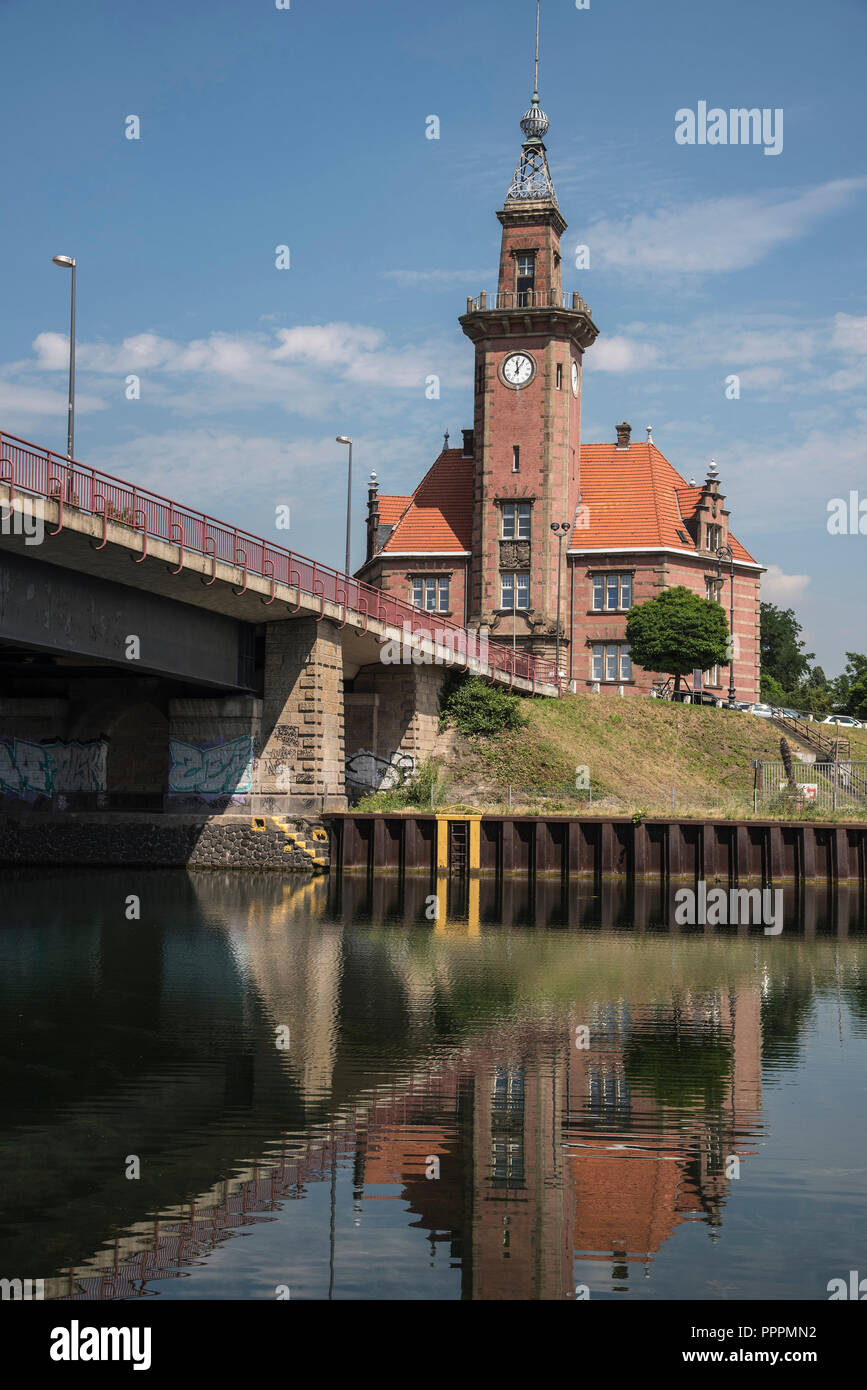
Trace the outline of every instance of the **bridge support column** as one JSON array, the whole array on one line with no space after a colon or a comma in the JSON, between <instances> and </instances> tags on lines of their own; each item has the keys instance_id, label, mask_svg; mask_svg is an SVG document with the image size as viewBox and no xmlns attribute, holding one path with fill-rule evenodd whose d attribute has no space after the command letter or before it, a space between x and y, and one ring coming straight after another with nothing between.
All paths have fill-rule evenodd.
<instances>
[{"instance_id":1,"label":"bridge support column","mask_svg":"<svg viewBox=\"0 0 867 1390\"><path fill-rule=\"evenodd\" d=\"M335 623L301 617L267 624L266 634L263 714L254 811L260 814L306 814L345 809L343 657L341 635Z\"/></svg>"},{"instance_id":2,"label":"bridge support column","mask_svg":"<svg viewBox=\"0 0 867 1390\"><path fill-rule=\"evenodd\" d=\"M433 752L437 738L439 719L439 699L444 673L442 666L422 665L385 665L362 668L353 683L353 693L347 697L346 768L348 790L358 793L387 789L412 776L421 762Z\"/></svg>"}]
</instances>

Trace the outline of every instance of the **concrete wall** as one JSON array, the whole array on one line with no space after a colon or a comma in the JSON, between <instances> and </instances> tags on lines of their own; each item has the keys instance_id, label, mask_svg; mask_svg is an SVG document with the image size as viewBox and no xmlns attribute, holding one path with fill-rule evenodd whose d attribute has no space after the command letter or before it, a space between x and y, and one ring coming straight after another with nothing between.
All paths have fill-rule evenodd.
<instances>
[{"instance_id":1,"label":"concrete wall","mask_svg":"<svg viewBox=\"0 0 867 1390\"><path fill-rule=\"evenodd\" d=\"M412 777L421 762L434 751L438 730L440 693L445 672L441 666L365 666L354 679L352 692L346 695L346 787L352 798L368 790L386 789Z\"/></svg>"},{"instance_id":2,"label":"concrete wall","mask_svg":"<svg viewBox=\"0 0 867 1390\"><path fill-rule=\"evenodd\" d=\"M336 623L306 618L269 623L267 628L263 704L259 754L256 811L280 813L335 809L345 806L343 670L342 639Z\"/></svg>"}]
</instances>

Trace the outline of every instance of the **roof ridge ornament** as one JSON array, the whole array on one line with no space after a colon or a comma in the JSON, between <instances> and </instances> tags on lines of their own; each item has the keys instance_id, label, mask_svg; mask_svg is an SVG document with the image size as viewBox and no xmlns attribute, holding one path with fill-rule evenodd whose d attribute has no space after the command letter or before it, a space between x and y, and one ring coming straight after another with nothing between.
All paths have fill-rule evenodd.
<instances>
[{"instance_id":1,"label":"roof ridge ornament","mask_svg":"<svg viewBox=\"0 0 867 1390\"><path fill-rule=\"evenodd\" d=\"M543 139L549 128L549 121L539 102L538 86L539 38L541 0L537 0L536 39L534 73L534 89L531 105L522 118L520 124L525 137L520 157L506 199L507 204L514 202L548 200L558 207L557 199L547 160Z\"/></svg>"}]
</instances>

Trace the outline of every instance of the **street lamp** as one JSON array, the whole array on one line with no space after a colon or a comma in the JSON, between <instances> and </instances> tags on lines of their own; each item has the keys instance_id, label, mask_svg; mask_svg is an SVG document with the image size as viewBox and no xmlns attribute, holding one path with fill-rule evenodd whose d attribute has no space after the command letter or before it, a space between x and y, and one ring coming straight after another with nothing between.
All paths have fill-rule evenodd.
<instances>
[{"instance_id":1,"label":"street lamp","mask_svg":"<svg viewBox=\"0 0 867 1390\"><path fill-rule=\"evenodd\" d=\"M562 548L563 542L571 529L571 524L567 522L551 523L551 530L556 534L558 541L558 569L556 647L556 669L558 690L560 685L560 622L561 600L562 564Z\"/></svg>"},{"instance_id":2,"label":"street lamp","mask_svg":"<svg viewBox=\"0 0 867 1390\"><path fill-rule=\"evenodd\" d=\"M730 672L728 706L733 709L735 705L734 654L734 564L733 551L728 544L717 549L717 573L718 583L722 583L722 561L727 559L730 569L730 657L729 666Z\"/></svg>"},{"instance_id":3,"label":"street lamp","mask_svg":"<svg viewBox=\"0 0 867 1390\"><path fill-rule=\"evenodd\" d=\"M55 255L52 259L54 264L71 270L71 304L70 327L69 362L68 415L68 457L71 463L73 458L74 440L74 400L75 378L75 319L76 297L76 262L74 258L66 255Z\"/></svg>"},{"instance_id":4,"label":"street lamp","mask_svg":"<svg viewBox=\"0 0 867 1390\"><path fill-rule=\"evenodd\" d=\"M351 491L352 469L352 448L353 442L351 438L346 436L336 436L336 442L347 445L349 449L348 458L347 510L346 523L346 546L345 569L346 576L350 575L351 527L351 513L352 495Z\"/></svg>"}]
</instances>

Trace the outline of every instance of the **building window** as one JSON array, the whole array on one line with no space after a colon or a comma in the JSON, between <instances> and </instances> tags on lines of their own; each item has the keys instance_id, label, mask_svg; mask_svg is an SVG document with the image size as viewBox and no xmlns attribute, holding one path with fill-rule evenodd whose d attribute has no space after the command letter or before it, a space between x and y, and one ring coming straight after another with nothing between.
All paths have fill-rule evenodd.
<instances>
[{"instance_id":1,"label":"building window","mask_svg":"<svg viewBox=\"0 0 867 1390\"><path fill-rule=\"evenodd\" d=\"M516 285L518 306L532 306L532 299L535 281L535 254L522 254L517 257L517 280Z\"/></svg>"},{"instance_id":2,"label":"building window","mask_svg":"<svg viewBox=\"0 0 867 1390\"><path fill-rule=\"evenodd\" d=\"M529 608L530 602L530 577L528 572L505 572L501 572L501 606L502 610L525 609Z\"/></svg>"},{"instance_id":3,"label":"building window","mask_svg":"<svg viewBox=\"0 0 867 1390\"><path fill-rule=\"evenodd\" d=\"M631 609L633 603L633 574L612 573L614 574L593 575L593 611L619 611Z\"/></svg>"},{"instance_id":4,"label":"building window","mask_svg":"<svg viewBox=\"0 0 867 1390\"><path fill-rule=\"evenodd\" d=\"M449 592L450 582L448 576L425 576L413 578L413 594L412 601L415 606L430 612L449 612Z\"/></svg>"},{"instance_id":5,"label":"building window","mask_svg":"<svg viewBox=\"0 0 867 1390\"><path fill-rule=\"evenodd\" d=\"M720 593L722 581L716 578L706 578L706 598L716 602L720 602Z\"/></svg>"},{"instance_id":6,"label":"building window","mask_svg":"<svg viewBox=\"0 0 867 1390\"><path fill-rule=\"evenodd\" d=\"M591 672L593 681L621 682L632 680L632 671L630 649L626 643L613 643L609 644L593 644L591 656Z\"/></svg>"},{"instance_id":7,"label":"building window","mask_svg":"<svg viewBox=\"0 0 867 1390\"><path fill-rule=\"evenodd\" d=\"M707 525L706 529L707 549L714 552L720 548L721 544L721 527L718 525Z\"/></svg>"},{"instance_id":8,"label":"building window","mask_svg":"<svg viewBox=\"0 0 867 1390\"><path fill-rule=\"evenodd\" d=\"M527 503L503 503L502 508L502 539L530 539L530 522L531 506Z\"/></svg>"},{"instance_id":9,"label":"building window","mask_svg":"<svg viewBox=\"0 0 867 1390\"><path fill-rule=\"evenodd\" d=\"M562 379L563 369L561 363L557 363L556 368L556 389L561 390L562 388Z\"/></svg>"},{"instance_id":10,"label":"building window","mask_svg":"<svg viewBox=\"0 0 867 1390\"><path fill-rule=\"evenodd\" d=\"M523 1133L508 1135L496 1135L492 1137L491 1186L497 1189L522 1189L524 1185L524 1144Z\"/></svg>"},{"instance_id":11,"label":"building window","mask_svg":"<svg viewBox=\"0 0 867 1390\"><path fill-rule=\"evenodd\" d=\"M718 665L714 665L703 673L703 677L704 685L708 687L716 687L720 686L720 674Z\"/></svg>"},{"instance_id":12,"label":"building window","mask_svg":"<svg viewBox=\"0 0 867 1390\"><path fill-rule=\"evenodd\" d=\"M520 468L520 445L513 445L512 471L515 473L519 472Z\"/></svg>"}]
</instances>

